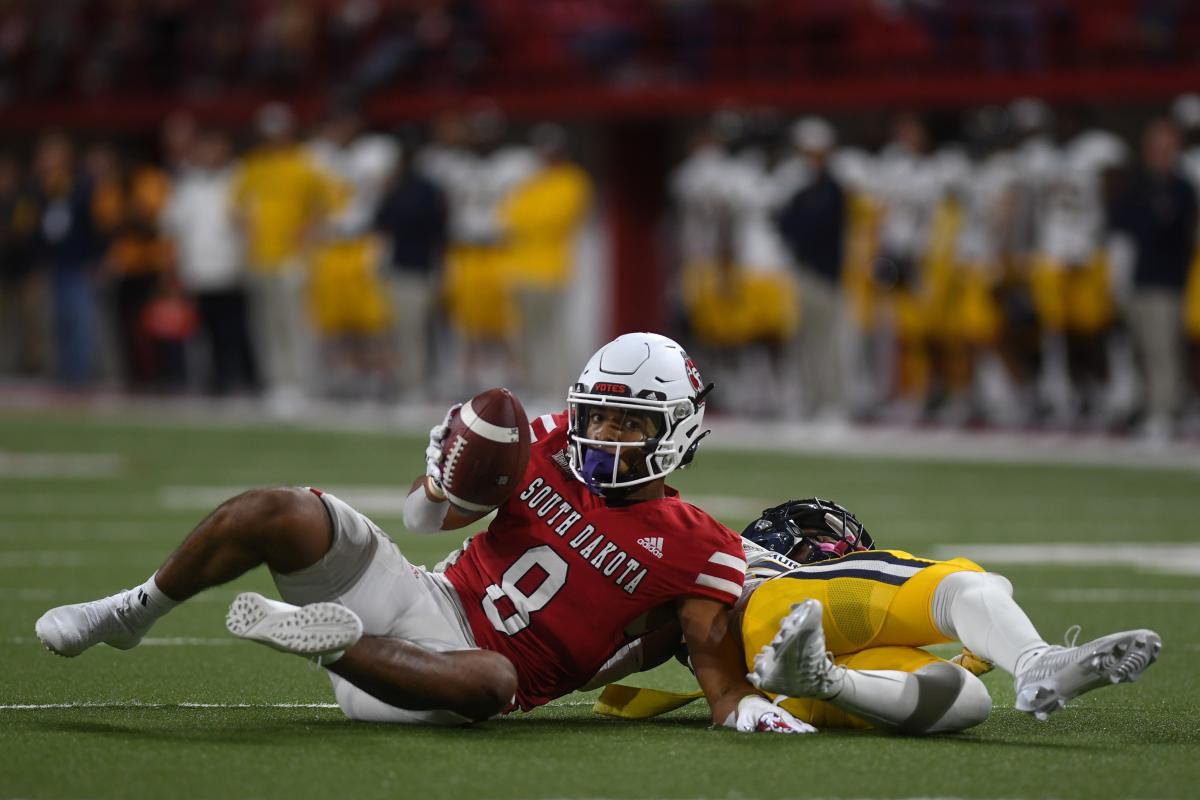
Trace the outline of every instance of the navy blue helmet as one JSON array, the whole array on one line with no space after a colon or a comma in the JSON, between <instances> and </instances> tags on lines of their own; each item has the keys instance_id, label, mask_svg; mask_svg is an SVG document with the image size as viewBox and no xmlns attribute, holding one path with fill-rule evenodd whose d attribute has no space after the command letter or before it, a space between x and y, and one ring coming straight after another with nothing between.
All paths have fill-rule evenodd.
<instances>
[{"instance_id":1,"label":"navy blue helmet","mask_svg":"<svg viewBox=\"0 0 1200 800\"><path fill-rule=\"evenodd\" d=\"M852 513L839 504L818 498L787 501L777 506L763 511L759 518L749 524L742 533L743 537L769 550L780 553L800 563L811 563L840 557L850 552L874 550L874 542L865 527Z\"/></svg>"}]
</instances>

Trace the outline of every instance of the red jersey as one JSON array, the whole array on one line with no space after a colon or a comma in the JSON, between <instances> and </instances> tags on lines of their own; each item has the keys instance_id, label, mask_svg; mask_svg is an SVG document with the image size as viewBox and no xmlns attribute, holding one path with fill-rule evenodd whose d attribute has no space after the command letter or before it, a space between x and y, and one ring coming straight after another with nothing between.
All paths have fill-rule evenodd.
<instances>
[{"instance_id":1,"label":"red jersey","mask_svg":"<svg viewBox=\"0 0 1200 800\"><path fill-rule=\"evenodd\" d=\"M674 489L667 488L667 497L612 507L572 475L567 462L566 413L542 416L531 424L533 443L529 465L521 483L485 532L476 536L446 574L461 599L478 646L508 656L519 674L516 704L525 711L566 694L585 684L617 649L649 628L664 614L674 619L674 600L689 596L707 597L732 605L740 596L746 565L740 537L699 509L681 500Z\"/></svg>"}]
</instances>

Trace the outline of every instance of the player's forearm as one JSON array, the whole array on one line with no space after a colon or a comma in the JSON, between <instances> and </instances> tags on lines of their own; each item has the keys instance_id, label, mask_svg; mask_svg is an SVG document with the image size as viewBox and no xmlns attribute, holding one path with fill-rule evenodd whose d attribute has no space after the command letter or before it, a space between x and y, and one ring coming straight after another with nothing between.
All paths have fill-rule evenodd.
<instances>
[{"instance_id":1,"label":"player's forearm","mask_svg":"<svg viewBox=\"0 0 1200 800\"><path fill-rule=\"evenodd\" d=\"M423 475L414 481L411 490L404 503L403 514L404 525L409 531L431 533L442 530L451 507L444 494L440 494Z\"/></svg>"},{"instance_id":2,"label":"player's forearm","mask_svg":"<svg viewBox=\"0 0 1200 800\"><path fill-rule=\"evenodd\" d=\"M487 514L463 511L448 501L445 496L431 480L423 475L415 479L404 504L403 517L405 527L412 532L431 533L458 529L474 523Z\"/></svg>"},{"instance_id":3,"label":"player's forearm","mask_svg":"<svg viewBox=\"0 0 1200 800\"><path fill-rule=\"evenodd\" d=\"M736 712L738 703L744 696L758 693L746 680L742 650L727 624L727 606L712 600L692 598L684 601L680 608L679 619L690 654L695 675L711 707L713 725L724 725Z\"/></svg>"}]
</instances>

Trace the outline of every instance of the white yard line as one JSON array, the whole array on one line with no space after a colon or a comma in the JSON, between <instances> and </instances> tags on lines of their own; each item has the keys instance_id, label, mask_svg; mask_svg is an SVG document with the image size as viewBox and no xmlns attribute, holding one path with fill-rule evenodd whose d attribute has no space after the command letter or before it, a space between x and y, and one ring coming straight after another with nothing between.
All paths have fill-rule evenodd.
<instances>
[{"instance_id":1,"label":"white yard line","mask_svg":"<svg viewBox=\"0 0 1200 800\"><path fill-rule=\"evenodd\" d=\"M139 646L162 647L197 646L229 646L239 643L238 639L231 637L216 638L194 637L149 637L143 639ZM12 646L23 646L42 643L35 637L23 637L19 636L2 639L0 643Z\"/></svg>"},{"instance_id":2,"label":"white yard line","mask_svg":"<svg viewBox=\"0 0 1200 800\"><path fill-rule=\"evenodd\" d=\"M121 477L125 469L125 458L119 454L109 453L63 453L33 452L19 453L0 451L0 477L12 479L81 478L103 478L108 479Z\"/></svg>"},{"instance_id":3,"label":"white yard line","mask_svg":"<svg viewBox=\"0 0 1200 800\"><path fill-rule=\"evenodd\" d=\"M1146 603L1151 604L1200 604L1200 590L1176 589L1119 589L1089 588L1087 589L1067 589L1051 590L1048 594L1048 599L1052 602L1100 604Z\"/></svg>"},{"instance_id":4,"label":"white yard line","mask_svg":"<svg viewBox=\"0 0 1200 800\"><path fill-rule=\"evenodd\" d=\"M967 557L989 568L996 565L1009 564L1036 566L1101 567L1115 566L1178 575L1200 575L1200 544L1168 542L1143 542L1136 545L1106 544L1102 546L1047 542L1026 544L971 544L939 545L933 548L934 558Z\"/></svg>"},{"instance_id":5,"label":"white yard line","mask_svg":"<svg viewBox=\"0 0 1200 800\"><path fill-rule=\"evenodd\" d=\"M302 708L325 709L338 709L337 704L331 703L211 703L193 702L171 703L146 703L138 701L120 702L85 702L29 704L0 704L0 710L92 709L153 709L176 708L222 709L274 708L279 709L298 709Z\"/></svg>"}]
</instances>

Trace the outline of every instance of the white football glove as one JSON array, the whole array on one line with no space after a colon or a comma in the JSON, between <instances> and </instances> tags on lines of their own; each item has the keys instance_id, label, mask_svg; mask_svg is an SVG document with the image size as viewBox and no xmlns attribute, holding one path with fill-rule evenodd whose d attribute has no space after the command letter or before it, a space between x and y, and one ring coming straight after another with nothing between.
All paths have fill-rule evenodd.
<instances>
[{"instance_id":1,"label":"white football glove","mask_svg":"<svg viewBox=\"0 0 1200 800\"><path fill-rule=\"evenodd\" d=\"M441 483L443 454L442 447L445 438L454 415L458 413L463 404L459 403L454 405L447 411L443 421L430 429L429 443L426 449L426 468L425 473L435 493L444 496L444 491Z\"/></svg>"},{"instance_id":2,"label":"white football glove","mask_svg":"<svg viewBox=\"0 0 1200 800\"><path fill-rule=\"evenodd\" d=\"M787 711L761 695L751 694L745 696L739 701L736 711L731 713L724 723L725 727L731 727L742 733L751 732L762 732L792 734L816 733L817 729L811 725L797 719Z\"/></svg>"}]
</instances>

